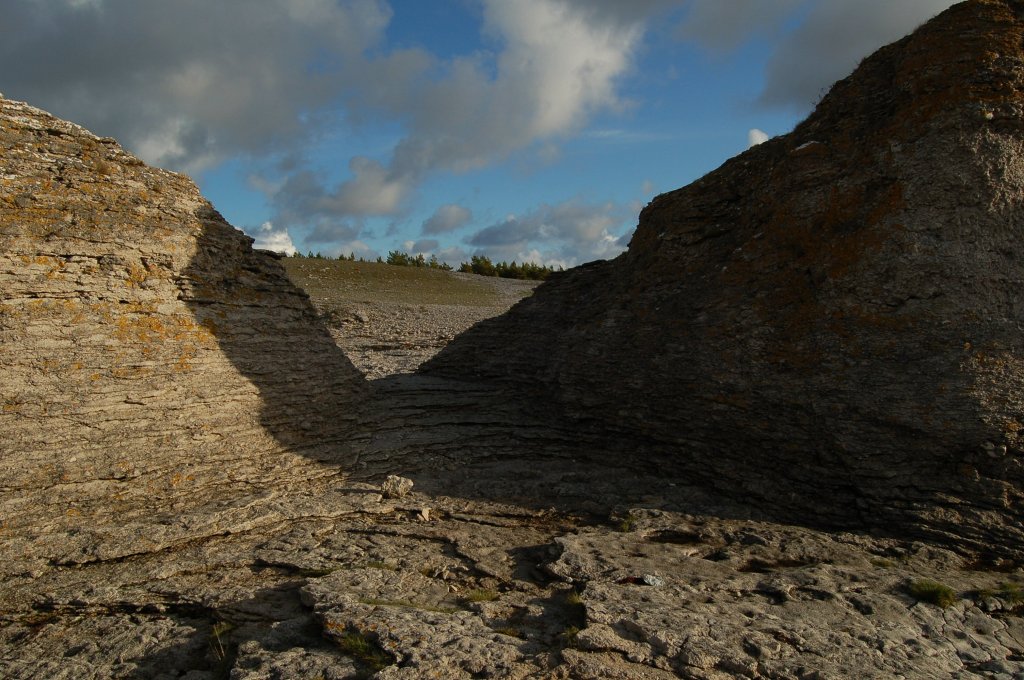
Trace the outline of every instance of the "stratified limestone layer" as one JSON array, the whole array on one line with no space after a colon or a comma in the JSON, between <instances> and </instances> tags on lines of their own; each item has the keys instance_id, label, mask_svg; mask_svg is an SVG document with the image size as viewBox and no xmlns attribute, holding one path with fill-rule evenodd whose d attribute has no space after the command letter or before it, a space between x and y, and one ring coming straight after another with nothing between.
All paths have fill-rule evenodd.
<instances>
[{"instance_id":1,"label":"stratified limestone layer","mask_svg":"<svg viewBox=\"0 0 1024 680\"><path fill-rule=\"evenodd\" d=\"M828 526L872 527L1018 555L1024 554L1024 295L1024 155L1024 5L998 0L973 0L951 8L910 36L875 53L828 94L809 118L789 134L755 147L689 186L658 197L644 210L628 252L613 261L584 267L556 277L504 317L480 325L455 341L425 369L435 375L504 381L516 385L561 420L575 421L580 429L634 440L636 465L659 465L705 482L720 492L771 508L788 520Z\"/></svg>"},{"instance_id":2,"label":"stratified limestone layer","mask_svg":"<svg viewBox=\"0 0 1024 680\"><path fill-rule=\"evenodd\" d=\"M217 497L224 486L241 483L256 493L284 483L311 458L326 456L343 437L364 382L317 321L307 297L290 283L273 256L251 250L251 240L227 224L186 177L145 166L115 143L21 103L0 98L0 506L3 512L2 534L15 559L77 561L160 548L164 531L130 526L134 518L155 526L160 512L181 516L183 509ZM105 541L89 535L98 527L113 532Z\"/></svg>"}]
</instances>

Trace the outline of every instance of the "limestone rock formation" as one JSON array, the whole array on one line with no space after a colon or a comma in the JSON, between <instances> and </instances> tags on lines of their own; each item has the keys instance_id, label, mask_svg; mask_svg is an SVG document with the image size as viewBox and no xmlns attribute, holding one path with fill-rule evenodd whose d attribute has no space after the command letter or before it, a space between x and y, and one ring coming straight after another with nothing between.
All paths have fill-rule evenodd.
<instances>
[{"instance_id":1,"label":"limestone rock formation","mask_svg":"<svg viewBox=\"0 0 1024 680\"><path fill-rule=\"evenodd\" d=\"M1020 565L1018 390L1017 199L1019 195L1017 77L1024 24L1017 3L977 0L954 8L913 36L881 52L836 89L807 123L649 207L628 255L559 277L506 318L471 331L422 373L365 381L340 352L308 300L287 281L279 264L224 222L184 177L146 167L112 143L19 102L0 103L0 678L474 678L1014 678L1024 676L1024 567ZM821 531L806 524L879 525L889 533ZM391 499L381 493L388 474L416 483ZM360 332L393 335L371 316ZM912 533L950 541L954 549L912 539Z\"/></svg>"},{"instance_id":2,"label":"limestone rock formation","mask_svg":"<svg viewBox=\"0 0 1024 680\"><path fill-rule=\"evenodd\" d=\"M908 37L878 51L835 87L794 131L751 149L685 188L658 197L643 210L628 252L612 261L589 265L555 277L506 316L483 323L458 339L425 369L433 375L507 382L580 430L631 440L634 464L670 466L681 476L774 510L781 519L827 526L870 527L1024 556L1024 212L1024 4L1005 0L972 0L953 7Z\"/></svg>"},{"instance_id":3,"label":"limestone rock formation","mask_svg":"<svg viewBox=\"0 0 1024 680\"><path fill-rule=\"evenodd\" d=\"M195 538L197 525L176 527L185 507L217 502L221 489L243 478L251 490L283 484L312 457L329 455L354 417L354 406L364 382L319 324L305 294L292 285L273 256L251 250L251 240L227 224L185 177L146 166L116 144L24 104L0 98L0 497L4 535L15 541L10 557L27 565L117 557ZM198 514L210 521L218 512L209 508Z\"/></svg>"}]
</instances>

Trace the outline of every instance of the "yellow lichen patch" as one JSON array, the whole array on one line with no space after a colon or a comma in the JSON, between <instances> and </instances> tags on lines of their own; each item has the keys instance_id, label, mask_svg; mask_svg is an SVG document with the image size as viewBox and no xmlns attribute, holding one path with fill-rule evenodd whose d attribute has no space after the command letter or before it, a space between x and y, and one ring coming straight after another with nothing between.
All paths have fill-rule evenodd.
<instances>
[{"instance_id":1,"label":"yellow lichen patch","mask_svg":"<svg viewBox=\"0 0 1024 680\"><path fill-rule=\"evenodd\" d=\"M167 335L166 328L160 319L154 316L146 315L142 316L128 315L122 315L117 321L113 336L121 342L136 342L149 343L166 339Z\"/></svg>"},{"instance_id":2,"label":"yellow lichen patch","mask_svg":"<svg viewBox=\"0 0 1024 680\"><path fill-rule=\"evenodd\" d=\"M192 370L191 360L194 359L196 352L194 347L189 346L185 346L181 355L175 363L174 370L178 372L187 372Z\"/></svg>"},{"instance_id":3,"label":"yellow lichen patch","mask_svg":"<svg viewBox=\"0 0 1024 680\"><path fill-rule=\"evenodd\" d=\"M178 473L174 473L170 479L170 487L175 488L184 483L194 481L194 476L190 474Z\"/></svg>"},{"instance_id":4,"label":"yellow lichen patch","mask_svg":"<svg viewBox=\"0 0 1024 680\"><path fill-rule=\"evenodd\" d=\"M140 264L130 263L128 266L128 275L125 281L129 287L138 287L149 278L149 270Z\"/></svg>"}]
</instances>

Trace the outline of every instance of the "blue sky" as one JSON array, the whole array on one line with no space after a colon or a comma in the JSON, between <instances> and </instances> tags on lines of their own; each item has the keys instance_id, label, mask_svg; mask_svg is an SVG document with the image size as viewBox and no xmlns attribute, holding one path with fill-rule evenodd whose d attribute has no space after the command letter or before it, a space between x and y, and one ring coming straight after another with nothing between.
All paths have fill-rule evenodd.
<instances>
[{"instance_id":1,"label":"blue sky","mask_svg":"<svg viewBox=\"0 0 1024 680\"><path fill-rule=\"evenodd\" d=\"M225 217L264 247L374 257L395 249L434 255L455 264L475 254L567 266L617 255L626 245L640 209L657 194L687 184L764 137L789 132L833 81L848 74L860 58L909 31L951 4L948 0L218 0L7 0L0 30L0 91L115 138L149 163L190 174Z\"/></svg>"}]
</instances>

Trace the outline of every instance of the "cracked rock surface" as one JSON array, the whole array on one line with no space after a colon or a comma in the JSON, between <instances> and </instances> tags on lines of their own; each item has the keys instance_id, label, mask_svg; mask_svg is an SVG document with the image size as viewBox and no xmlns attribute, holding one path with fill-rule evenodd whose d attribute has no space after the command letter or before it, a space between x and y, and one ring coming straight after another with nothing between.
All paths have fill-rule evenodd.
<instances>
[{"instance_id":1,"label":"cracked rock surface","mask_svg":"<svg viewBox=\"0 0 1024 680\"><path fill-rule=\"evenodd\" d=\"M646 211L634 247L620 261L582 268L542 286L503 320L482 323L451 341L425 372L411 369L466 326L498 309L423 309L408 348L385 320L395 306L372 306L327 328L332 299L302 294L279 262L224 222L186 178L147 167L113 143L23 103L0 99L0 677L236 680L351 678L993 678L1024 678L1024 576L1020 561L1019 333L1002 333L1018 315L1019 271L1006 264L1021 250L1013 204L1018 176L1008 149L1019 143L1022 11L1017 3L976 0L959 6L866 63L797 132L756 148L694 186L660 199ZM938 334L955 294L937 284L953 267L957 283L988 290L956 339L957 367L923 358L901 335L908 319ZM727 252L737 272L707 284L738 296L746 337L719 326L725 306L673 293L658 310L666 262L687 274L684 293L706 274L697 261ZM738 213L748 178L774 176L792 191L792 205ZM928 162L980 182L970 197L938 196L908 172ZM863 272L897 265L893 243L932 266L918 288L901 268L875 288ZM928 403L964 417L937 430L902 425ZM875 115L907 99L919 139ZM709 375L680 374L721 351L762 362L719 364ZM846 156L867 167L875 153L886 171L860 190ZM833 411L864 377L873 375L863 408ZM823 317L856 292L874 303ZM911 400L907 385L934 387L933 367L947 386ZM937 201L913 222L916 191ZM960 240L942 239L949 215L963 227ZM769 298L781 306L777 321L756 316ZM842 96L865 107L837 121ZM789 380L799 398L780 404L777 391ZM756 234L789 224L801 238ZM992 117L970 118L970 102L991 108ZM855 138L865 147L851 156L838 142ZM608 297L617 290L632 295L632 309ZM939 159L927 135L951 145ZM812 327L805 337L786 325L795 320ZM873 142L902 139L898 149Z\"/></svg>"}]
</instances>

